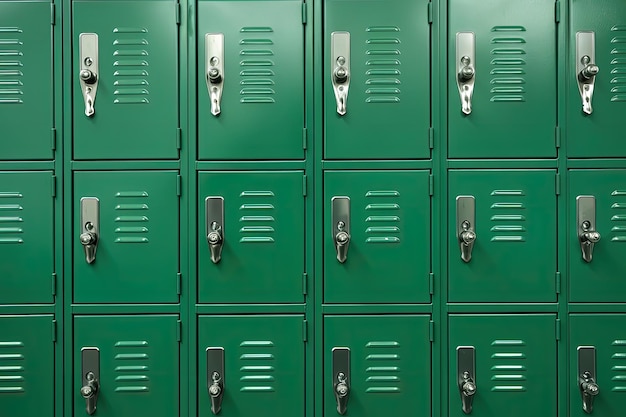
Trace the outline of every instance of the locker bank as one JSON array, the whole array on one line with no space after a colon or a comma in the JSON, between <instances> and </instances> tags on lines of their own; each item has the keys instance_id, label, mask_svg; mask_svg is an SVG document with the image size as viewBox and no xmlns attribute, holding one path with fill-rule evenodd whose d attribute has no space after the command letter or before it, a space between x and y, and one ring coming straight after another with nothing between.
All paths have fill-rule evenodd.
<instances>
[{"instance_id":1,"label":"locker bank","mask_svg":"<svg viewBox=\"0 0 626 417\"><path fill-rule=\"evenodd\" d=\"M380 417L502 417L622 417L626 395L626 2L613 0L1 0L0 5L0 416L41 417L203 417Z\"/></svg>"}]
</instances>

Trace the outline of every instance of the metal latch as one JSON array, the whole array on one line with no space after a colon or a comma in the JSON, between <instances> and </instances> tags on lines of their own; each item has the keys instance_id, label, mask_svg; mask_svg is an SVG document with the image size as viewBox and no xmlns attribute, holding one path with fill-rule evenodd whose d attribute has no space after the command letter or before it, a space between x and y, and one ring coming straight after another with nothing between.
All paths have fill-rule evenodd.
<instances>
[{"instance_id":1,"label":"metal latch","mask_svg":"<svg viewBox=\"0 0 626 417\"><path fill-rule=\"evenodd\" d=\"M594 399L599 393L599 387L596 382L596 356L595 347L591 346L578 346L578 382L583 404L583 410L588 414L592 413Z\"/></svg>"},{"instance_id":2,"label":"metal latch","mask_svg":"<svg viewBox=\"0 0 626 417\"><path fill-rule=\"evenodd\" d=\"M337 404L337 410L338 414L343 415L346 413L348 400L350 391L350 349L346 347L336 347L332 349L332 367L333 389Z\"/></svg>"},{"instance_id":3,"label":"metal latch","mask_svg":"<svg viewBox=\"0 0 626 417\"><path fill-rule=\"evenodd\" d=\"M600 233L596 231L596 202L594 196L578 196L576 200L577 204L577 219L578 237L581 248L583 258L587 263L592 261L594 246L601 238Z\"/></svg>"},{"instance_id":4,"label":"metal latch","mask_svg":"<svg viewBox=\"0 0 626 417\"><path fill-rule=\"evenodd\" d=\"M475 230L475 198L472 196L457 196L456 201L457 208L456 227L456 231L461 253L461 257L464 262L470 262L475 241L477 237Z\"/></svg>"},{"instance_id":5,"label":"metal latch","mask_svg":"<svg viewBox=\"0 0 626 417\"><path fill-rule=\"evenodd\" d=\"M343 196L337 196L332 198L332 233L337 255L337 259L340 263L344 263L347 258L348 249L351 237L350 234L350 198Z\"/></svg>"},{"instance_id":6,"label":"metal latch","mask_svg":"<svg viewBox=\"0 0 626 417\"><path fill-rule=\"evenodd\" d=\"M85 347L81 349L81 359L82 365L81 369L82 375L82 386L80 390L80 394L86 401L86 410L87 414L92 415L95 413L98 399L100 383L100 358L99 349L96 347Z\"/></svg>"},{"instance_id":7,"label":"metal latch","mask_svg":"<svg viewBox=\"0 0 626 417\"><path fill-rule=\"evenodd\" d=\"M98 47L98 35L94 33L82 33L79 37L79 46L80 68L79 76L81 89L83 95L85 106L85 115L89 117L93 116L95 112L95 102L98 84L99 76Z\"/></svg>"},{"instance_id":8,"label":"metal latch","mask_svg":"<svg viewBox=\"0 0 626 417\"><path fill-rule=\"evenodd\" d=\"M594 90L595 78L599 71L599 67L595 63L595 33L592 31L581 31L576 33L576 75L579 92L581 96L583 112L590 115L593 111L592 106L592 99Z\"/></svg>"},{"instance_id":9,"label":"metal latch","mask_svg":"<svg viewBox=\"0 0 626 417\"><path fill-rule=\"evenodd\" d=\"M224 241L224 199L220 196L210 196L205 198L206 239L209 246L212 262L216 263L220 262Z\"/></svg>"},{"instance_id":10,"label":"metal latch","mask_svg":"<svg viewBox=\"0 0 626 417\"><path fill-rule=\"evenodd\" d=\"M477 389L475 381L475 348L472 346L459 346L457 349L457 381L462 403L462 409L465 414L470 414L472 411L473 399Z\"/></svg>"},{"instance_id":11,"label":"metal latch","mask_svg":"<svg viewBox=\"0 0 626 417\"><path fill-rule=\"evenodd\" d=\"M350 81L350 32L333 32L331 35L331 65L332 83L337 105L337 113L342 116L346 114L347 108L347 100Z\"/></svg>"},{"instance_id":12,"label":"metal latch","mask_svg":"<svg viewBox=\"0 0 626 417\"><path fill-rule=\"evenodd\" d=\"M99 239L99 200L95 197L84 197L80 199L81 215L80 219L81 231L79 238L84 249L86 262L90 264L94 262L96 257L96 252Z\"/></svg>"},{"instance_id":13,"label":"metal latch","mask_svg":"<svg viewBox=\"0 0 626 417\"><path fill-rule=\"evenodd\" d=\"M207 388L211 401L211 410L214 414L220 413L224 392L224 347L209 347L206 349L207 359Z\"/></svg>"},{"instance_id":14,"label":"metal latch","mask_svg":"<svg viewBox=\"0 0 626 417\"><path fill-rule=\"evenodd\" d=\"M472 108L472 98L475 80L475 36L473 32L458 32L456 35L456 60L457 84L460 96L462 107L462 112L467 115L471 114Z\"/></svg>"},{"instance_id":15,"label":"metal latch","mask_svg":"<svg viewBox=\"0 0 626 417\"><path fill-rule=\"evenodd\" d=\"M211 103L211 112L215 117L221 113L221 102L224 79L224 35L220 33L211 34L209 33L205 35L205 53L206 61L205 65L206 71L206 81Z\"/></svg>"}]
</instances>

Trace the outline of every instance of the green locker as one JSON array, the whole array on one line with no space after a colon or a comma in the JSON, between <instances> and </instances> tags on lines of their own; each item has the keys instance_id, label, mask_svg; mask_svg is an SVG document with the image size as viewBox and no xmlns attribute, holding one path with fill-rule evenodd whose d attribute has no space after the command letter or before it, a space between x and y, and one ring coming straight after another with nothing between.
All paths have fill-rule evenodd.
<instances>
[{"instance_id":1,"label":"green locker","mask_svg":"<svg viewBox=\"0 0 626 417\"><path fill-rule=\"evenodd\" d=\"M305 391L307 379L305 373L305 346L303 338L304 315L231 315L229 316L200 316L198 323L198 388L197 397L199 416L209 416L216 414L226 417L268 417L280 414L296 416L303 416L305 412ZM209 392L220 385L220 393L212 397Z\"/></svg>"},{"instance_id":2,"label":"green locker","mask_svg":"<svg viewBox=\"0 0 626 417\"><path fill-rule=\"evenodd\" d=\"M62 391L60 387L56 388L54 378L55 373L54 358L55 345L53 339L53 315L1 315L0 320L0 409L3 415L53 417L55 394Z\"/></svg>"},{"instance_id":3,"label":"green locker","mask_svg":"<svg viewBox=\"0 0 626 417\"><path fill-rule=\"evenodd\" d=\"M198 68L198 149L199 159L219 159L242 160L267 159L304 159L303 136L304 132L305 96L304 77L305 49L302 0L246 1L200 0L198 6Z\"/></svg>"},{"instance_id":4,"label":"green locker","mask_svg":"<svg viewBox=\"0 0 626 417\"><path fill-rule=\"evenodd\" d=\"M54 185L52 171L37 171L9 172L0 172L0 303L7 304L30 303L52 303L54 299L54 222Z\"/></svg>"},{"instance_id":5,"label":"green locker","mask_svg":"<svg viewBox=\"0 0 626 417\"><path fill-rule=\"evenodd\" d=\"M83 171L74 173L74 189L73 256L73 301L78 303L177 303L180 290L179 273L179 202L180 186L177 171Z\"/></svg>"},{"instance_id":6,"label":"green locker","mask_svg":"<svg viewBox=\"0 0 626 417\"><path fill-rule=\"evenodd\" d=\"M478 2L473 0L449 0L448 29L448 135L448 157L453 158L511 158L556 157L555 135L557 108L556 80L557 74L557 28L554 0L530 0L521 2L512 0L486 0Z\"/></svg>"},{"instance_id":7,"label":"green locker","mask_svg":"<svg viewBox=\"0 0 626 417\"><path fill-rule=\"evenodd\" d=\"M425 315L371 315L349 316L328 316L324 318L323 408L325 417L336 417L340 409L347 415L356 417L381 416L393 413L426 417L431 414L431 343L429 339L429 325L430 317ZM335 394L343 388L347 395L340 397Z\"/></svg>"},{"instance_id":8,"label":"green locker","mask_svg":"<svg viewBox=\"0 0 626 417\"><path fill-rule=\"evenodd\" d=\"M431 208L429 190L429 171L408 170L404 171L387 170L383 171L325 171L324 179L324 302L330 303L430 303L429 283L431 235L430 222ZM347 232L348 241L342 243L341 235Z\"/></svg>"},{"instance_id":9,"label":"green locker","mask_svg":"<svg viewBox=\"0 0 626 417\"><path fill-rule=\"evenodd\" d=\"M547 302L556 301L557 208L554 170L449 170L448 222L449 226L449 300L453 302ZM473 232L474 240L463 238Z\"/></svg>"},{"instance_id":10,"label":"green locker","mask_svg":"<svg viewBox=\"0 0 626 417\"><path fill-rule=\"evenodd\" d=\"M53 27L50 23L50 0L46 1L0 1L0 124L2 128L2 137L0 141L0 160L30 160L53 159L51 138L53 123L53 55L52 42ZM38 122L32 123L35 114Z\"/></svg>"},{"instance_id":11,"label":"green locker","mask_svg":"<svg viewBox=\"0 0 626 417\"><path fill-rule=\"evenodd\" d=\"M597 169L581 170L570 170L569 197L568 203L569 215L568 231L570 284L570 302L624 302L626 295L626 284L623 278L626 274L626 265L624 261L626 253L626 169ZM590 222L589 232L599 232L599 241L591 242L585 239L585 232L581 226L586 221ZM588 252L587 262L583 248Z\"/></svg>"},{"instance_id":12,"label":"green locker","mask_svg":"<svg viewBox=\"0 0 626 417\"><path fill-rule=\"evenodd\" d=\"M569 392L569 417L594 415L599 416L619 416L623 414L624 400L624 394L626 390L626 365L624 361L626 357L626 315L622 314L572 314L570 318L569 361L570 370L567 385ZM585 402L591 405L587 412L583 408L585 393L585 383L594 382L600 390L596 395L588 395Z\"/></svg>"},{"instance_id":13,"label":"green locker","mask_svg":"<svg viewBox=\"0 0 626 417\"><path fill-rule=\"evenodd\" d=\"M198 176L198 281L199 303L302 303L305 291L305 214L304 207L306 179L302 171L219 171L215 172L200 172ZM212 232L219 236L219 242L212 244L209 236Z\"/></svg>"},{"instance_id":14,"label":"green locker","mask_svg":"<svg viewBox=\"0 0 626 417\"><path fill-rule=\"evenodd\" d=\"M172 0L96 1L73 1L72 44L73 122L73 159L178 159L179 138L178 107L178 34L176 2Z\"/></svg>"},{"instance_id":15,"label":"green locker","mask_svg":"<svg viewBox=\"0 0 626 417\"><path fill-rule=\"evenodd\" d=\"M90 414L102 417L131 417L141 415L148 415L156 417L173 417L179 415L179 375L180 357L178 336L178 317L174 315L132 315L98 316L87 315L74 317L73 378L73 413L75 417L88 415L88 408L94 411Z\"/></svg>"},{"instance_id":16,"label":"green locker","mask_svg":"<svg viewBox=\"0 0 626 417\"><path fill-rule=\"evenodd\" d=\"M567 127L568 149L568 156L575 158L604 157L621 157L626 155L626 142L621 140L620 133L623 128L623 116L626 112L626 3L620 0L572 0L570 15L570 53L568 59L567 72L561 75L566 77L568 84L568 123ZM589 65L596 66L599 70L594 77L593 71L585 77L581 73ZM585 112L583 108L583 100L588 98L590 106ZM583 95L585 86L590 87L589 94ZM589 57L588 61L583 62L585 56Z\"/></svg>"},{"instance_id":17,"label":"green locker","mask_svg":"<svg viewBox=\"0 0 626 417\"><path fill-rule=\"evenodd\" d=\"M515 417L530 416L552 417L557 415L557 347L555 331L556 316L552 314L502 314L498 315L478 314L466 315L454 314L449 317L449 417L464 417L468 414L477 417L497 417L502 416ZM473 384L473 394L463 396L472 390L466 383ZM463 411L463 407L470 409L469 413Z\"/></svg>"},{"instance_id":18,"label":"green locker","mask_svg":"<svg viewBox=\"0 0 626 417\"><path fill-rule=\"evenodd\" d=\"M430 98L430 26L428 20L428 1L424 0L326 0L324 4L324 117L325 128L324 154L327 159L408 159L429 158Z\"/></svg>"}]
</instances>

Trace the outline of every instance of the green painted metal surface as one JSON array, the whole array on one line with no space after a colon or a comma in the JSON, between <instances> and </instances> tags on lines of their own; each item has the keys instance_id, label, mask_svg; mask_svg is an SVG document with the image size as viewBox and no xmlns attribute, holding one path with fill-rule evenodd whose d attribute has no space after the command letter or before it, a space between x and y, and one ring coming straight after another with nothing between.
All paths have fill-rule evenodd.
<instances>
[{"instance_id":1,"label":"green painted metal surface","mask_svg":"<svg viewBox=\"0 0 626 417\"><path fill-rule=\"evenodd\" d=\"M568 136L568 156L573 158L606 157L620 157L626 154L626 143L623 139L623 116L626 112L626 3L619 0L571 0L570 37L571 48L568 58L567 72L561 75L566 77L568 82L568 122L567 126ZM593 113L589 115L582 112L582 100L578 90L576 68L576 33L580 31L593 31L595 35L595 59L600 71L596 77L592 102Z\"/></svg>"},{"instance_id":2,"label":"green painted metal surface","mask_svg":"<svg viewBox=\"0 0 626 417\"><path fill-rule=\"evenodd\" d=\"M178 301L179 198L177 194L177 171L124 171L112 172L88 171L74 173L74 215L73 234L67 238L73 241L74 262L73 275L74 303L165 303ZM82 197L98 197L100 209L100 229L95 262L87 264L84 250L79 238L81 232L80 217L80 201Z\"/></svg>"},{"instance_id":3,"label":"green painted metal surface","mask_svg":"<svg viewBox=\"0 0 626 417\"><path fill-rule=\"evenodd\" d=\"M329 159L413 159L430 157L429 140L430 114L430 79L429 75L430 55L430 28L428 20L428 2L424 0L363 1L345 0L327 0L324 4L324 59L323 63L324 85L324 156ZM331 55L331 33L338 32L350 32L350 79L345 116L338 115L332 81L334 59Z\"/></svg>"},{"instance_id":4,"label":"green painted metal surface","mask_svg":"<svg viewBox=\"0 0 626 417\"><path fill-rule=\"evenodd\" d=\"M556 314L490 315L485 314L463 315L454 314L449 317L449 354L448 361L449 417L462 417L466 415L462 409L461 397L457 383L457 346L470 346L475 348L475 376L476 392L473 398L472 416L481 417L493 417L505 415L512 417L519 417L531 415L542 416L554 416L557 412L557 348L555 332L555 324Z\"/></svg>"},{"instance_id":5,"label":"green painted metal surface","mask_svg":"<svg viewBox=\"0 0 626 417\"><path fill-rule=\"evenodd\" d=\"M73 1L72 43L73 127L73 159L137 159L178 158L178 75L177 71L178 51L178 31L175 2L163 0L116 2L102 1ZM95 114L91 117L85 116L85 105L79 81L80 66L79 37L81 33L97 33L98 39L99 78L94 106Z\"/></svg>"},{"instance_id":6,"label":"green painted metal surface","mask_svg":"<svg viewBox=\"0 0 626 417\"><path fill-rule=\"evenodd\" d=\"M211 347L224 347L223 401L219 415L226 417L243 417L252 416L266 417L284 414L291 415L305 415L305 388L308 384L304 373L305 353L303 334L304 315L281 315L227 316L200 316L198 322L198 368L197 373L198 387L197 398L199 415L213 415L207 387L207 361L206 348Z\"/></svg>"},{"instance_id":7,"label":"green painted metal surface","mask_svg":"<svg viewBox=\"0 0 626 417\"><path fill-rule=\"evenodd\" d=\"M388 170L384 171L326 171L324 175L324 302L331 303L421 303L430 302L429 283L430 261L430 220L429 171L402 171ZM350 198L350 240L346 260L343 264L337 260L333 231L331 201L335 196L346 196Z\"/></svg>"},{"instance_id":8,"label":"green painted metal surface","mask_svg":"<svg viewBox=\"0 0 626 417\"><path fill-rule=\"evenodd\" d=\"M424 416L429 415L431 404L431 357L429 336L429 315L416 315L378 316L374 315L348 316L325 316L324 321L323 391L323 416L338 416L333 384L335 380L332 370L332 349L338 347L350 349L350 367L348 380L350 387L346 415L359 417L384 415L390 412L411 413Z\"/></svg>"},{"instance_id":9,"label":"green painted metal surface","mask_svg":"<svg viewBox=\"0 0 626 417\"><path fill-rule=\"evenodd\" d=\"M626 170L620 169L592 169L588 170L570 170L570 189L568 202L569 214L568 232L570 284L570 301L575 302L624 302L626 295L626 284L623 278L626 273L626 264L623 259L626 254ZM594 196L596 207L596 229L601 235L600 241L594 245L592 261L587 263L583 258L579 241L576 214L576 198L580 195Z\"/></svg>"},{"instance_id":10,"label":"green painted metal surface","mask_svg":"<svg viewBox=\"0 0 626 417\"><path fill-rule=\"evenodd\" d=\"M52 148L51 132L53 125L53 78L52 63L53 51L51 47L52 41L52 27L50 23L50 2L42 1L27 2L23 1L2 1L0 5L0 123L2 130L0 141L0 160L33 160L52 159Z\"/></svg>"},{"instance_id":11,"label":"green painted metal surface","mask_svg":"<svg viewBox=\"0 0 626 417\"><path fill-rule=\"evenodd\" d=\"M177 339L177 316L173 315L88 315L74 317L73 324L74 341L72 366L73 386L68 388L73 394L73 408L75 416L86 415L86 400L79 394L82 385L81 349L87 347L99 349L100 359L99 365L100 369L99 387L95 415L103 417L128 417L147 414L157 417L170 417L179 415L179 372L180 360L179 343Z\"/></svg>"},{"instance_id":12,"label":"green painted metal surface","mask_svg":"<svg viewBox=\"0 0 626 417\"><path fill-rule=\"evenodd\" d=\"M62 392L61 387L54 387L54 372L55 366L52 327L53 315L0 315L0 410L6 415L53 417L56 394Z\"/></svg>"},{"instance_id":13,"label":"green painted metal surface","mask_svg":"<svg viewBox=\"0 0 626 417\"><path fill-rule=\"evenodd\" d=\"M303 171L254 171L250 172L199 172L198 193L198 298L201 303L302 303L304 296L303 282L304 266L305 221L303 184L305 179ZM220 262L212 263L206 232L205 198L211 196L219 196L224 198L224 242Z\"/></svg>"},{"instance_id":14,"label":"green painted metal surface","mask_svg":"<svg viewBox=\"0 0 626 417\"><path fill-rule=\"evenodd\" d=\"M557 42L554 0L507 1L491 0L478 2L470 0L449 0L448 31L448 155L452 158L524 158L556 156L555 133L557 110ZM476 55L475 60L475 84L473 93L471 114L463 115L457 83L456 36L457 32L472 32L475 36Z\"/></svg>"},{"instance_id":15,"label":"green painted metal surface","mask_svg":"<svg viewBox=\"0 0 626 417\"><path fill-rule=\"evenodd\" d=\"M245 1L200 0L198 6L198 35L197 39L198 59L197 75L198 95L198 149L199 159L255 160L261 159L304 159L303 135L305 108L304 69L304 45L303 4L301 0ZM206 80L207 60L205 49L205 37L207 33L222 33L224 37L224 59L223 90L221 102L221 113L217 116L211 115L211 102Z\"/></svg>"},{"instance_id":16,"label":"green painted metal surface","mask_svg":"<svg viewBox=\"0 0 626 417\"><path fill-rule=\"evenodd\" d=\"M547 302L556 300L556 240L557 202L554 170L450 170L449 175L448 221L449 281L449 300L455 302ZM475 232L477 236L469 263L463 261L456 231L456 196L475 196Z\"/></svg>"},{"instance_id":17,"label":"green painted metal surface","mask_svg":"<svg viewBox=\"0 0 626 417\"><path fill-rule=\"evenodd\" d=\"M0 303L10 304L29 303L53 303L54 243L54 216L52 171L24 171L22 172L0 172Z\"/></svg>"}]
</instances>

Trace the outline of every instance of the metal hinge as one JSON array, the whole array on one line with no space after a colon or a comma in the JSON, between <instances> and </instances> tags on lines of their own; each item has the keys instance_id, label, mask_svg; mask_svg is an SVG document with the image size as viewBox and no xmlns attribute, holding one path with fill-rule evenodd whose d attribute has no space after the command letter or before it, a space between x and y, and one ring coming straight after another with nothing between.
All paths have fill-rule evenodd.
<instances>
[{"instance_id":1,"label":"metal hinge","mask_svg":"<svg viewBox=\"0 0 626 417\"><path fill-rule=\"evenodd\" d=\"M176 190L177 196L179 196L180 197L182 193L182 177L181 175L177 175L177 179Z\"/></svg>"},{"instance_id":2,"label":"metal hinge","mask_svg":"<svg viewBox=\"0 0 626 417\"><path fill-rule=\"evenodd\" d=\"M303 128L302 135L302 146L305 151L307 149L308 139L308 133L307 128Z\"/></svg>"},{"instance_id":3,"label":"metal hinge","mask_svg":"<svg viewBox=\"0 0 626 417\"><path fill-rule=\"evenodd\" d=\"M555 332L556 340L560 340L561 338L561 321L560 319L556 319L555 324Z\"/></svg>"},{"instance_id":4,"label":"metal hinge","mask_svg":"<svg viewBox=\"0 0 626 417\"><path fill-rule=\"evenodd\" d=\"M305 272L302 277L302 289L303 295L307 295L308 293L308 274Z\"/></svg>"},{"instance_id":5,"label":"metal hinge","mask_svg":"<svg viewBox=\"0 0 626 417\"><path fill-rule=\"evenodd\" d=\"M52 322L52 341L55 342L57 341L57 321L53 319Z\"/></svg>"},{"instance_id":6,"label":"metal hinge","mask_svg":"<svg viewBox=\"0 0 626 417\"><path fill-rule=\"evenodd\" d=\"M561 273L556 271L555 278L556 294L560 294L561 290Z\"/></svg>"},{"instance_id":7,"label":"metal hinge","mask_svg":"<svg viewBox=\"0 0 626 417\"><path fill-rule=\"evenodd\" d=\"M57 290L57 275L56 273L52 273L51 277L52 293L53 296L56 296Z\"/></svg>"},{"instance_id":8,"label":"metal hinge","mask_svg":"<svg viewBox=\"0 0 626 417\"><path fill-rule=\"evenodd\" d=\"M430 274L429 272L429 291L430 295L433 295L434 293L434 288L435 274L431 272Z\"/></svg>"},{"instance_id":9,"label":"metal hinge","mask_svg":"<svg viewBox=\"0 0 626 417\"><path fill-rule=\"evenodd\" d=\"M307 6L305 2L303 0L302 7L302 22L305 26L307 23Z\"/></svg>"},{"instance_id":10,"label":"metal hinge","mask_svg":"<svg viewBox=\"0 0 626 417\"><path fill-rule=\"evenodd\" d=\"M56 150L57 135L56 128L52 127L54 128L51 128L51 148L53 151Z\"/></svg>"},{"instance_id":11,"label":"metal hinge","mask_svg":"<svg viewBox=\"0 0 626 417\"><path fill-rule=\"evenodd\" d=\"M434 129L435 128L431 127L429 129L429 148L432 149L434 148Z\"/></svg>"},{"instance_id":12,"label":"metal hinge","mask_svg":"<svg viewBox=\"0 0 626 417\"><path fill-rule=\"evenodd\" d=\"M182 341L182 321L180 320L177 321L176 329L176 333L177 341L180 342Z\"/></svg>"},{"instance_id":13,"label":"metal hinge","mask_svg":"<svg viewBox=\"0 0 626 417\"><path fill-rule=\"evenodd\" d=\"M429 339L432 343L434 340L434 321L430 320L429 325Z\"/></svg>"},{"instance_id":14,"label":"metal hinge","mask_svg":"<svg viewBox=\"0 0 626 417\"><path fill-rule=\"evenodd\" d=\"M308 189L307 182L307 175L303 175L302 186L302 188L303 196L307 197L307 187Z\"/></svg>"},{"instance_id":15,"label":"metal hinge","mask_svg":"<svg viewBox=\"0 0 626 417\"><path fill-rule=\"evenodd\" d=\"M56 6L53 1L51 4L50 12L51 10L51 25L55 25L56 19Z\"/></svg>"},{"instance_id":16,"label":"metal hinge","mask_svg":"<svg viewBox=\"0 0 626 417\"><path fill-rule=\"evenodd\" d=\"M431 173L429 176L429 195L432 196L434 195L434 177Z\"/></svg>"},{"instance_id":17,"label":"metal hinge","mask_svg":"<svg viewBox=\"0 0 626 417\"><path fill-rule=\"evenodd\" d=\"M177 273L177 285L176 283L177 289L177 295L181 295L182 293L182 275L181 273Z\"/></svg>"},{"instance_id":18,"label":"metal hinge","mask_svg":"<svg viewBox=\"0 0 626 417\"><path fill-rule=\"evenodd\" d=\"M308 341L308 324L307 320L303 320L302 333L304 343Z\"/></svg>"},{"instance_id":19,"label":"metal hinge","mask_svg":"<svg viewBox=\"0 0 626 417\"><path fill-rule=\"evenodd\" d=\"M180 25L181 21L181 4L177 2L176 7L176 24L179 25Z\"/></svg>"},{"instance_id":20,"label":"metal hinge","mask_svg":"<svg viewBox=\"0 0 626 417\"><path fill-rule=\"evenodd\" d=\"M556 174L555 175L555 191L556 195L560 195L561 191L561 187L560 174L558 173Z\"/></svg>"},{"instance_id":21,"label":"metal hinge","mask_svg":"<svg viewBox=\"0 0 626 417\"><path fill-rule=\"evenodd\" d=\"M56 191L57 187L57 183L56 179L57 179L55 175L52 175L51 179L52 197L55 198L57 193Z\"/></svg>"},{"instance_id":22,"label":"metal hinge","mask_svg":"<svg viewBox=\"0 0 626 417\"><path fill-rule=\"evenodd\" d=\"M429 2L427 11L428 23L431 24L433 23L433 9L432 4L433 3Z\"/></svg>"},{"instance_id":23,"label":"metal hinge","mask_svg":"<svg viewBox=\"0 0 626 417\"><path fill-rule=\"evenodd\" d=\"M182 130L181 128L177 128L176 133L176 149L179 150L182 148Z\"/></svg>"},{"instance_id":24,"label":"metal hinge","mask_svg":"<svg viewBox=\"0 0 626 417\"><path fill-rule=\"evenodd\" d=\"M561 4L559 0L557 0L555 4L555 22L558 23L560 22L561 16Z\"/></svg>"},{"instance_id":25,"label":"metal hinge","mask_svg":"<svg viewBox=\"0 0 626 417\"><path fill-rule=\"evenodd\" d=\"M557 149L560 148L561 144L561 134L560 127L558 126L556 127L555 128L555 146Z\"/></svg>"}]
</instances>

